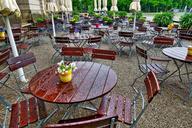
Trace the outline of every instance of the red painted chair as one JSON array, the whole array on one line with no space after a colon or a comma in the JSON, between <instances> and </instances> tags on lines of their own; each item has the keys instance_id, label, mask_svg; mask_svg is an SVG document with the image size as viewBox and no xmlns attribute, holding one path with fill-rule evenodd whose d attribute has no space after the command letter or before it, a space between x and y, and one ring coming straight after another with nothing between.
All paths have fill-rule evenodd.
<instances>
[{"instance_id":1,"label":"red painted chair","mask_svg":"<svg viewBox=\"0 0 192 128\"><path fill-rule=\"evenodd\" d=\"M134 89L136 94L134 98L133 97L133 102L130 101L132 101L129 97L125 97L119 94L112 94L111 96L105 97L103 98L99 108L98 110L98 114L105 116L110 116L114 114L117 114L118 116L118 121L125 124L130 125L131 128L135 127L140 118L143 114L148 106L156 95L157 94L159 93L160 89L158 81L154 72L149 72L146 77L144 81L147 93L147 102L145 102L145 99L141 89L139 92L134 86L133 89ZM136 106L139 106L139 104L137 104L138 99L142 98L141 107L138 111ZM132 112L133 109L133 114ZM138 112L139 111L141 112Z\"/></svg>"},{"instance_id":2,"label":"red painted chair","mask_svg":"<svg viewBox=\"0 0 192 128\"><path fill-rule=\"evenodd\" d=\"M155 38L154 36L153 43L153 48L151 50L153 51L154 55L149 57L151 58L150 59L153 61L160 61L164 63L166 63L166 67L167 67L169 63L169 62L172 60L168 58L163 55L159 55L159 53L161 53L163 48L169 47L173 47L175 44L175 43L174 39L169 37L163 36L156 36Z\"/></svg>"},{"instance_id":3,"label":"red painted chair","mask_svg":"<svg viewBox=\"0 0 192 128\"><path fill-rule=\"evenodd\" d=\"M117 116L113 116L113 115L111 116L103 117L100 115L95 115L91 116L82 118L67 120L62 120L58 122L60 123L56 124L49 124L44 127L45 128L116 128L117 118Z\"/></svg>"},{"instance_id":4,"label":"red painted chair","mask_svg":"<svg viewBox=\"0 0 192 128\"><path fill-rule=\"evenodd\" d=\"M103 60L108 60L106 61L110 60L111 62L111 64L108 64L112 67L113 66L113 62L115 61L117 53L116 52L111 50L97 49L93 49L92 52L91 59L95 61L96 60L100 59Z\"/></svg>"},{"instance_id":5,"label":"red painted chair","mask_svg":"<svg viewBox=\"0 0 192 128\"><path fill-rule=\"evenodd\" d=\"M8 124L9 124L9 128L22 128L26 126L31 126L29 125L38 121L40 121L39 127L41 127L41 122L46 121L44 120L47 116L47 113L45 105L43 101L36 99L38 98L33 97L20 101L16 101L16 102L12 104L7 101L4 97L0 96L0 104L4 104L3 105L5 109L5 115L3 123L3 128L8 127ZM7 124L7 117L10 112L10 120Z\"/></svg>"},{"instance_id":6,"label":"red painted chair","mask_svg":"<svg viewBox=\"0 0 192 128\"><path fill-rule=\"evenodd\" d=\"M84 54L84 49L80 47L63 47L61 53L60 53L62 57L63 55L64 59L65 60L69 59L69 61L72 61L83 60Z\"/></svg>"},{"instance_id":7,"label":"red painted chair","mask_svg":"<svg viewBox=\"0 0 192 128\"><path fill-rule=\"evenodd\" d=\"M30 73L30 75L34 73L35 74L37 73L37 69L35 65L36 59L33 53L29 52L30 53L23 54L17 57L13 57L8 59L7 61L9 68L9 69L14 77L16 81L19 91L23 93L30 94L30 92L27 86L28 85L23 85L25 83L20 84L22 83L19 81L19 78L22 76L16 76L16 74L14 73L17 69L22 68L28 67L28 69L26 69L25 75L29 75ZM31 65L33 65L30 68L30 70L28 66ZM21 86L25 86L23 87ZM25 87L26 86L26 89Z\"/></svg>"}]
</instances>

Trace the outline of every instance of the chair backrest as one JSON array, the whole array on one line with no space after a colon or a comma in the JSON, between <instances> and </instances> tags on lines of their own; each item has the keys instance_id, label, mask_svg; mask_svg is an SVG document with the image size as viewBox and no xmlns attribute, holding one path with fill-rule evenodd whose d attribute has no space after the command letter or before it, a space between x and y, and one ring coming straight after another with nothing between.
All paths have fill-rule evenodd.
<instances>
[{"instance_id":1,"label":"chair backrest","mask_svg":"<svg viewBox=\"0 0 192 128\"><path fill-rule=\"evenodd\" d=\"M115 60L117 53L115 51L109 50L97 49L93 49L92 52L92 59L100 59L111 60Z\"/></svg>"},{"instance_id":2,"label":"chair backrest","mask_svg":"<svg viewBox=\"0 0 192 128\"><path fill-rule=\"evenodd\" d=\"M124 32L120 31L119 34L120 37L133 37L133 32Z\"/></svg>"},{"instance_id":3,"label":"chair backrest","mask_svg":"<svg viewBox=\"0 0 192 128\"><path fill-rule=\"evenodd\" d=\"M99 36L97 37L89 37L88 42L89 43L100 43L101 41L101 37Z\"/></svg>"},{"instance_id":4,"label":"chair backrest","mask_svg":"<svg viewBox=\"0 0 192 128\"><path fill-rule=\"evenodd\" d=\"M158 33L162 32L162 28L158 27L154 27L154 30L158 32Z\"/></svg>"},{"instance_id":5,"label":"chair backrest","mask_svg":"<svg viewBox=\"0 0 192 128\"><path fill-rule=\"evenodd\" d=\"M147 28L145 27L139 27L137 30L140 32L147 32Z\"/></svg>"},{"instance_id":6,"label":"chair backrest","mask_svg":"<svg viewBox=\"0 0 192 128\"><path fill-rule=\"evenodd\" d=\"M61 55L66 56L79 56L79 57L84 55L84 51L83 48L79 47L63 47L62 50Z\"/></svg>"},{"instance_id":7,"label":"chair backrest","mask_svg":"<svg viewBox=\"0 0 192 128\"><path fill-rule=\"evenodd\" d=\"M145 80L144 80L147 92L148 99L148 103L150 103L154 97L155 96L160 92L160 88L159 83L154 72L150 71L146 77Z\"/></svg>"},{"instance_id":8,"label":"chair backrest","mask_svg":"<svg viewBox=\"0 0 192 128\"><path fill-rule=\"evenodd\" d=\"M75 29L73 28L69 28L69 33L74 33L75 31Z\"/></svg>"},{"instance_id":9,"label":"chair backrest","mask_svg":"<svg viewBox=\"0 0 192 128\"><path fill-rule=\"evenodd\" d=\"M29 29L31 31L38 31L38 27L36 26L30 26Z\"/></svg>"},{"instance_id":10,"label":"chair backrest","mask_svg":"<svg viewBox=\"0 0 192 128\"><path fill-rule=\"evenodd\" d=\"M86 120L82 120L84 121L79 120L75 120L75 121L69 123L51 124L45 126L45 128L116 128L117 116L103 116L105 117L100 117L93 119L86 118L88 119Z\"/></svg>"},{"instance_id":11,"label":"chair backrest","mask_svg":"<svg viewBox=\"0 0 192 128\"><path fill-rule=\"evenodd\" d=\"M147 51L146 50L141 48L137 46L136 47L136 51L137 55L138 55L146 59L148 58L147 53Z\"/></svg>"},{"instance_id":12,"label":"chair backrest","mask_svg":"<svg viewBox=\"0 0 192 128\"><path fill-rule=\"evenodd\" d=\"M58 43L70 43L70 41L69 37L53 37L55 38L55 42Z\"/></svg>"},{"instance_id":13,"label":"chair backrest","mask_svg":"<svg viewBox=\"0 0 192 128\"><path fill-rule=\"evenodd\" d=\"M10 71L14 71L22 67L24 67L28 65L33 64L36 62L36 59L33 53L32 52L28 52L30 53L23 54L17 57L13 57L8 59L7 62L9 66Z\"/></svg>"},{"instance_id":14,"label":"chair backrest","mask_svg":"<svg viewBox=\"0 0 192 128\"><path fill-rule=\"evenodd\" d=\"M6 62L7 58L8 59L10 55L10 51L11 50L7 49L0 52L0 64L4 64L2 63Z\"/></svg>"},{"instance_id":15,"label":"chair backrest","mask_svg":"<svg viewBox=\"0 0 192 128\"><path fill-rule=\"evenodd\" d=\"M159 45L173 45L174 43L174 39L169 37L163 36L158 36L154 38L153 43Z\"/></svg>"},{"instance_id":16,"label":"chair backrest","mask_svg":"<svg viewBox=\"0 0 192 128\"><path fill-rule=\"evenodd\" d=\"M192 34L191 34L187 32L180 32L178 37L180 38L178 39L182 39L191 41L192 39Z\"/></svg>"},{"instance_id":17,"label":"chair backrest","mask_svg":"<svg viewBox=\"0 0 192 128\"><path fill-rule=\"evenodd\" d=\"M15 33L21 33L21 28L19 27L15 28L12 28L12 32Z\"/></svg>"},{"instance_id":18,"label":"chair backrest","mask_svg":"<svg viewBox=\"0 0 192 128\"><path fill-rule=\"evenodd\" d=\"M106 34L105 33L104 31L99 31L98 34L99 35L102 37Z\"/></svg>"},{"instance_id":19,"label":"chair backrest","mask_svg":"<svg viewBox=\"0 0 192 128\"><path fill-rule=\"evenodd\" d=\"M81 30L88 31L90 27L88 26L82 26L81 28L83 29Z\"/></svg>"}]
</instances>

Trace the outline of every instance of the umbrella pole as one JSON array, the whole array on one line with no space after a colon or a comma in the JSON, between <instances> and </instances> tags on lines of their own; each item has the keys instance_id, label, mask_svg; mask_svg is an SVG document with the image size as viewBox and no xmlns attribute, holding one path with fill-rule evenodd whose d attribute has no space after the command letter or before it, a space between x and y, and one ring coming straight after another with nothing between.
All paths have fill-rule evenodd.
<instances>
[{"instance_id":1,"label":"umbrella pole","mask_svg":"<svg viewBox=\"0 0 192 128\"><path fill-rule=\"evenodd\" d=\"M53 13L51 13L52 17L52 24L53 34L54 38L56 36L55 27L54 18Z\"/></svg>"},{"instance_id":2,"label":"umbrella pole","mask_svg":"<svg viewBox=\"0 0 192 128\"><path fill-rule=\"evenodd\" d=\"M134 12L134 22L133 27L133 31L135 31L136 23L136 12Z\"/></svg>"},{"instance_id":3,"label":"umbrella pole","mask_svg":"<svg viewBox=\"0 0 192 128\"><path fill-rule=\"evenodd\" d=\"M5 19L6 29L7 27L7 32L11 46L12 52L13 52L13 56L15 57L19 56L16 45L13 35L10 23L8 16L7 16L3 19ZM26 78L25 77L24 72L22 68L20 68L16 71L18 71L20 80L23 82L27 82Z\"/></svg>"}]
</instances>

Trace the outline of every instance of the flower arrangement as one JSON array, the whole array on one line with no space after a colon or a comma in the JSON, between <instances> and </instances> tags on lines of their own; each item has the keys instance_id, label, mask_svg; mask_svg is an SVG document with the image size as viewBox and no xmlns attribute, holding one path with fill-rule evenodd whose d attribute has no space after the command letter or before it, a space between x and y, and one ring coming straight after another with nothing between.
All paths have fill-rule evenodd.
<instances>
[{"instance_id":1,"label":"flower arrangement","mask_svg":"<svg viewBox=\"0 0 192 128\"><path fill-rule=\"evenodd\" d=\"M172 30L174 26L174 23L170 23L168 26L168 30Z\"/></svg>"},{"instance_id":2,"label":"flower arrangement","mask_svg":"<svg viewBox=\"0 0 192 128\"><path fill-rule=\"evenodd\" d=\"M65 82L70 82L72 79L72 72L77 69L76 64L77 63L72 62L74 63L65 64L63 60L56 65L58 65L57 72L59 73L59 77L62 82L67 83Z\"/></svg>"}]
</instances>

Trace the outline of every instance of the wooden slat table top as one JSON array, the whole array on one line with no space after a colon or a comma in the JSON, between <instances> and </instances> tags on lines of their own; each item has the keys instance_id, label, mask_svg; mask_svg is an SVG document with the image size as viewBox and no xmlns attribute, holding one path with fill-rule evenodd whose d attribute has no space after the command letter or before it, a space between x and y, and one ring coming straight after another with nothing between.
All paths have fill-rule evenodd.
<instances>
[{"instance_id":1,"label":"wooden slat table top","mask_svg":"<svg viewBox=\"0 0 192 128\"><path fill-rule=\"evenodd\" d=\"M170 47L172 48L167 48L163 49L163 54L164 54L169 57L173 59L174 59L188 63L192 63L192 57L188 56L187 57L188 48L186 47Z\"/></svg>"},{"instance_id":2,"label":"wooden slat table top","mask_svg":"<svg viewBox=\"0 0 192 128\"><path fill-rule=\"evenodd\" d=\"M76 62L77 68L78 69L74 71L72 81L68 83L63 83L59 80L59 76L56 73L57 65L48 68L41 71L35 75L32 79L29 84L30 90L33 95L40 99L48 102L65 104L76 103L87 101L100 97L110 92L115 86L117 82L117 76L115 72L108 66L102 64L91 62Z\"/></svg>"},{"instance_id":3,"label":"wooden slat table top","mask_svg":"<svg viewBox=\"0 0 192 128\"><path fill-rule=\"evenodd\" d=\"M98 35L90 34L80 34L79 37L76 37L74 33L69 34L59 33L56 35L59 37L67 37L72 40L87 40L91 37L100 37Z\"/></svg>"}]
</instances>

